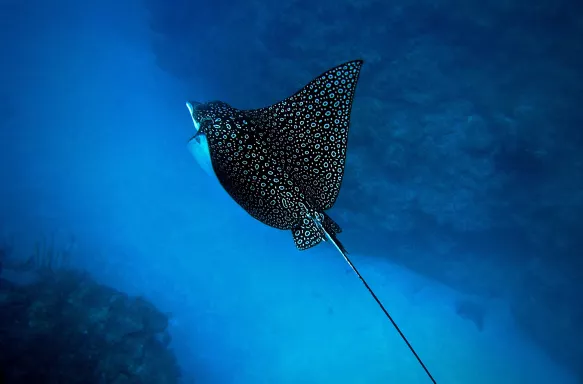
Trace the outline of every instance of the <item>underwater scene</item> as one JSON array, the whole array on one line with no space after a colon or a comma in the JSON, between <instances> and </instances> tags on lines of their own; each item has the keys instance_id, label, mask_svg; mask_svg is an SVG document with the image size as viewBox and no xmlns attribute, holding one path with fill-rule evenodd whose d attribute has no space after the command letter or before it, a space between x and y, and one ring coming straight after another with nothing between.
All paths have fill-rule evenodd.
<instances>
[{"instance_id":1,"label":"underwater scene","mask_svg":"<svg viewBox=\"0 0 583 384\"><path fill-rule=\"evenodd\" d=\"M0 0L0 384L70 383L95 384L583 384L583 2L564 0L318 0L244 1L222 0Z\"/></svg>"}]
</instances>

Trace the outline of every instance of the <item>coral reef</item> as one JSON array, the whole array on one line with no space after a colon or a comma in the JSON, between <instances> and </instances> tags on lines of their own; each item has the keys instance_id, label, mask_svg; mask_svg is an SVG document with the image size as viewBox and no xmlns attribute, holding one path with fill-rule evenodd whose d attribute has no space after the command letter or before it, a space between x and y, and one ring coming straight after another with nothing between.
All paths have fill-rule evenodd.
<instances>
[{"instance_id":1,"label":"coral reef","mask_svg":"<svg viewBox=\"0 0 583 384\"><path fill-rule=\"evenodd\" d=\"M116 383L170 384L179 382L180 372L174 355L168 347L170 336L166 330L168 319L149 302L141 298L132 298L111 288L98 284L85 274L70 270L60 270L50 274L44 274L35 283L28 285L16 285L6 280L0 280L0 373L0 383Z\"/></svg>"},{"instance_id":2,"label":"coral reef","mask_svg":"<svg viewBox=\"0 0 583 384\"><path fill-rule=\"evenodd\" d=\"M51 274L61 270L71 269L72 254L75 248L76 239L73 235L62 244L58 244L55 239L55 235L51 234L48 238L45 236L35 242L32 251L27 256L23 257L15 252L15 248L13 239L6 239L0 243L0 263L5 269L20 272L33 272L39 274Z\"/></svg>"}]
</instances>

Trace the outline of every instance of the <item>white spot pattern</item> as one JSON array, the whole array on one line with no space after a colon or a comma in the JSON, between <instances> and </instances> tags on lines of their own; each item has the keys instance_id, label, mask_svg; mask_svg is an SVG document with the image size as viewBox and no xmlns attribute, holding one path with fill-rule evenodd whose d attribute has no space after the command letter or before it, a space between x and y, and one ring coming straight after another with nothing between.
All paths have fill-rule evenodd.
<instances>
[{"instance_id":1,"label":"white spot pattern","mask_svg":"<svg viewBox=\"0 0 583 384\"><path fill-rule=\"evenodd\" d=\"M207 136L213 167L218 179L231 197L251 215L266 224L281 229L291 229L298 249L306 249L322 241L322 233L307 217L322 214L324 227L333 233L339 233L340 229L323 211L331 208L337 199L343 176L352 101L362 62L358 60L345 63L320 75L291 97L269 107L253 110L238 110L222 102L212 102L198 105L193 112L193 118L201 123L200 132Z\"/></svg>"}]
</instances>

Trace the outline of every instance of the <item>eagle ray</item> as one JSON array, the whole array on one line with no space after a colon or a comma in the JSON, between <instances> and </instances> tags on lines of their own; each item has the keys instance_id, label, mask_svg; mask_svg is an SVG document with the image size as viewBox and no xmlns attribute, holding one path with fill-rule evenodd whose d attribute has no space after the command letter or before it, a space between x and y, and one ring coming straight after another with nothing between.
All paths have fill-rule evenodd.
<instances>
[{"instance_id":1,"label":"eagle ray","mask_svg":"<svg viewBox=\"0 0 583 384\"><path fill-rule=\"evenodd\" d=\"M248 110L236 109L221 101L202 103L186 102L196 131L189 143L189 149L205 171L215 177L230 196L253 217L265 224L283 230L291 230L296 247L300 250L308 249L324 241L332 243L359 278L395 328L433 383L436 381L389 313L349 258L345 248L336 236L342 229L324 212L333 206L338 196L343 179L352 103L363 60L353 60L330 69L314 79L293 95L275 104L264 108Z\"/></svg>"}]
</instances>

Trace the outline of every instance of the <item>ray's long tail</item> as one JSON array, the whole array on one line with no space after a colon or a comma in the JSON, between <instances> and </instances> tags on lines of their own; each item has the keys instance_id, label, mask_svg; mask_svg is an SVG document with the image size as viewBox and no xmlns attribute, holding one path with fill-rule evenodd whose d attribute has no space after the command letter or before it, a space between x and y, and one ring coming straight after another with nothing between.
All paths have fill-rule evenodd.
<instances>
[{"instance_id":1,"label":"ray's long tail","mask_svg":"<svg viewBox=\"0 0 583 384\"><path fill-rule=\"evenodd\" d=\"M331 242L340 253L364 285L389 320L397 331L415 357L426 373L432 383L436 384L436 381L413 347L399 327L374 292L349 258L345 248L340 241L336 238L335 234L331 234L323 228L322 228L327 241Z\"/></svg>"}]
</instances>

